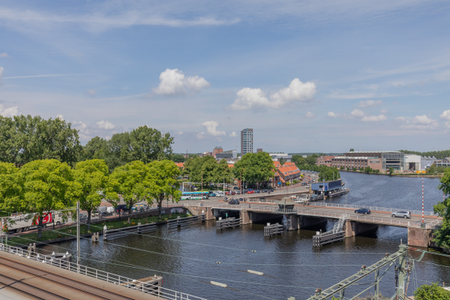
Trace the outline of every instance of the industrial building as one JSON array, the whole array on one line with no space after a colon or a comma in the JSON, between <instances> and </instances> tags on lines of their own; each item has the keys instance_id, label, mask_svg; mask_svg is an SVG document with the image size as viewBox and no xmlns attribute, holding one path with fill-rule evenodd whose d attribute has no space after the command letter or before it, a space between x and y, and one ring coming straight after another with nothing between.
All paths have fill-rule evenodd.
<instances>
[{"instance_id":1,"label":"industrial building","mask_svg":"<svg viewBox=\"0 0 450 300\"><path fill-rule=\"evenodd\" d=\"M236 159L237 157L237 150L226 150L228 151L223 151L219 153L216 153L215 158L218 160L220 160L224 158L227 159Z\"/></svg>"},{"instance_id":2,"label":"industrial building","mask_svg":"<svg viewBox=\"0 0 450 300\"><path fill-rule=\"evenodd\" d=\"M331 166L339 168L356 168L358 169L368 167L379 170L386 170L392 167L394 170L398 170L402 171L405 170L405 154L401 152L397 151L351 151L344 154L344 156L337 156L331 159Z\"/></svg>"}]
</instances>

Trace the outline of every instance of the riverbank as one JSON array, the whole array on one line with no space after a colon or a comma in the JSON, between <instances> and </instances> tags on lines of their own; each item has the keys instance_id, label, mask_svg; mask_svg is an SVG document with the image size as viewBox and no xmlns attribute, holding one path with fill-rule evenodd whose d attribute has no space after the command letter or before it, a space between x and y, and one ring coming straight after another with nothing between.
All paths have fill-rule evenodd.
<instances>
[{"instance_id":1,"label":"riverbank","mask_svg":"<svg viewBox=\"0 0 450 300\"><path fill-rule=\"evenodd\" d=\"M423 178L421 177L428 178L441 178L445 175L443 174L434 175L426 174L418 174L410 173L412 174L407 173L393 174L392 175L387 173L367 173L363 171L343 170L338 170L341 172L345 172L362 174L377 175L392 177L402 177L419 178Z\"/></svg>"},{"instance_id":2,"label":"riverbank","mask_svg":"<svg viewBox=\"0 0 450 300\"><path fill-rule=\"evenodd\" d=\"M94 233L103 234L103 227L106 225L108 229L115 229L124 228L137 225L138 223L145 224L153 224L157 225L166 224L168 220L186 217L188 215L184 213L173 213L175 214L164 215L161 219L157 216L145 216L137 217L132 215L129 223L127 215L110 219L96 220L92 220L89 231L86 224L80 225L80 237L90 237ZM43 229L41 238L38 238L38 233L37 231L12 235L9 239L8 244L19 247L24 247L31 243L36 243L37 246L42 245L62 242L76 239L76 231L77 233L76 225L70 224L72 225L65 225L55 226L55 228L47 228Z\"/></svg>"}]
</instances>

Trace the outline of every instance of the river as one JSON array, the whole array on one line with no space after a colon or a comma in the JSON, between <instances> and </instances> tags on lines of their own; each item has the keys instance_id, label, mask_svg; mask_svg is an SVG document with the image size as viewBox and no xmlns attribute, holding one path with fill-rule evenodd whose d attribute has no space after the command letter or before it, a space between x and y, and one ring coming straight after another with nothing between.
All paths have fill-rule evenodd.
<instances>
[{"instance_id":1,"label":"river","mask_svg":"<svg viewBox=\"0 0 450 300\"><path fill-rule=\"evenodd\" d=\"M407 241L407 229L381 225L374 236L347 238L344 242L328 245L318 250L312 249L312 237L317 229L286 232L282 235L269 238L263 236L263 225L254 224L216 232L213 221L194 225L187 228L169 232L164 225L155 232L141 236L135 236L93 244L88 240L81 240L82 264L137 279L157 274L164 277L164 287L173 289L209 299L286 299L294 296L296 300L306 299L313 295L316 288L324 289L359 271L362 265L370 265L383 258L385 254L397 251L400 240ZM421 178L404 178L341 172L341 176L350 190L348 195L333 199L331 202L402 208L420 211L422 200ZM426 253L421 262L417 263L412 273L408 291L409 296L420 285L435 282L443 282L450 283L450 258ZM442 194L438 189L439 179L424 178L425 210L431 211L434 204L442 200ZM381 282L381 293L386 296L391 296L395 290L394 270L392 266ZM72 241L54 245L45 246L46 250L61 252L68 250L74 254L76 250L76 242ZM348 296L364 289L366 285L348 288L345 294ZM208 284L211 280L227 284L229 288L222 288ZM264 277L247 273L248 269L264 272ZM409 250L409 256L415 258L420 256L420 252ZM373 281L375 276L369 275L365 283ZM330 229L334 222L328 222L325 229ZM372 289L363 295L371 294Z\"/></svg>"}]
</instances>

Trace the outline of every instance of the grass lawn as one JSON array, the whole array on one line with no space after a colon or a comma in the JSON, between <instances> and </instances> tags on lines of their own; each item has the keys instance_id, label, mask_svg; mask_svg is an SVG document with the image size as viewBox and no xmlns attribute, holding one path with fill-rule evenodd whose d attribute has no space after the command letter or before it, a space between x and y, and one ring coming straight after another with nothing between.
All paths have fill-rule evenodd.
<instances>
[{"instance_id":1,"label":"grass lawn","mask_svg":"<svg viewBox=\"0 0 450 300\"><path fill-rule=\"evenodd\" d=\"M132 226L136 226L139 222L142 224L146 224L161 221L166 221L170 219L176 219L179 215L180 218L187 217L187 214L172 214L170 215L163 215L161 219L157 216L153 216L142 218L131 218L130 223L128 223L128 215L122 216L122 220L118 221L105 221L101 223L91 224L89 232L87 229L87 225L80 225L80 235L97 232L104 230L103 229L104 224L110 229L114 229ZM8 243L10 245L16 245L27 244L39 241L48 241L73 235L76 235L76 226L70 226L61 228L53 229L50 227L46 230L42 230L42 237L38 239L38 234L37 230L31 233L20 235L22 236L13 237L9 238Z\"/></svg>"}]
</instances>

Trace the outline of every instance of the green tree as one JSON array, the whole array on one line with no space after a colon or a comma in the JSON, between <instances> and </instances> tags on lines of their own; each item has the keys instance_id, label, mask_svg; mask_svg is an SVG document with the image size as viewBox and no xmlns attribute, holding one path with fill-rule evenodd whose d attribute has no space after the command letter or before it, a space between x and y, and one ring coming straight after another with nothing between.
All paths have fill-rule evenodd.
<instances>
[{"instance_id":1,"label":"green tree","mask_svg":"<svg viewBox=\"0 0 450 300\"><path fill-rule=\"evenodd\" d=\"M194 182L201 182L202 178L205 185L210 183L214 183L223 182L221 177L219 181L219 176L217 175L219 166L215 159L211 156L203 156L205 157L189 159L185 164L185 174L188 174L190 180Z\"/></svg>"},{"instance_id":2,"label":"green tree","mask_svg":"<svg viewBox=\"0 0 450 300\"><path fill-rule=\"evenodd\" d=\"M21 115L10 118L0 117L0 139L1 143L0 150L0 161L15 163L17 165L22 165L34 160L47 159L57 159L58 161L65 162L73 166L77 161L79 154L82 149L79 142L78 131L72 128L70 123L67 123L63 120L58 118L45 120L39 116L31 117L30 115L26 116Z\"/></svg>"},{"instance_id":3,"label":"green tree","mask_svg":"<svg viewBox=\"0 0 450 300\"><path fill-rule=\"evenodd\" d=\"M267 152L260 152L258 153L248 153L243 156L239 161L234 164L233 170L234 176L240 180L242 176L245 181L254 185L264 183L268 181L274 177L275 169L272 159Z\"/></svg>"},{"instance_id":4,"label":"green tree","mask_svg":"<svg viewBox=\"0 0 450 300\"><path fill-rule=\"evenodd\" d=\"M394 168L393 167L389 167L388 171L389 169L389 174L391 177L394 172Z\"/></svg>"},{"instance_id":5,"label":"green tree","mask_svg":"<svg viewBox=\"0 0 450 300\"><path fill-rule=\"evenodd\" d=\"M450 292L448 291L447 291L436 283L432 283L431 285L423 285L418 288L414 293L415 299L420 300L450 300Z\"/></svg>"},{"instance_id":6,"label":"green tree","mask_svg":"<svg viewBox=\"0 0 450 300\"><path fill-rule=\"evenodd\" d=\"M181 154L174 154L171 156L171 160L172 160L177 163L184 162L185 162L185 157Z\"/></svg>"},{"instance_id":7,"label":"green tree","mask_svg":"<svg viewBox=\"0 0 450 300\"><path fill-rule=\"evenodd\" d=\"M70 206L77 193L77 189L72 189L73 173L67 163L62 163L54 159L50 160L36 160L28 163L23 166L20 171L24 185L24 200L22 206L25 212L34 213L38 224L38 237L41 238L42 225L43 218L49 213L54 210L61 210Z\"/></svg>"},{"instance_id":8,"label":"green tree","mask_svg":"<svg viewBox=\"0 0 450 300\"><path fill-rule=\"evenodd\" d=\"M368 174L372 172L373 171L371 167L365 167L364 172Z\"/></svg>"},{"instance_id":9,"label":"green tree","mask_svg":"<svg viewBox=\"0 0 450 300\"><path fill-rule=\"evenodd\" d=\"M120 196L126 204L129 211L129 215L131 216L133 204L143 201L151 202L151 198L149 198L150 187L151 187L153 183L148 166L141 161L133 161L121 166L117 167L111 175L107 189L107 199L116 206L120 203Z\"/></svg>"},{"instance_id":10,"label":"green tree","mask_svg":"<svg viewBox=\"0 0 450 300\"><path fill-rule=\"evenodd\" d=\"M0 214L9 214L13 212L22 211L23 205L24 204L23 197L23 182L20 175L19 170L14 164L8 163L0 162Z\"/></svg>"},{"instance_id":11,"label":"green tree","mask_svg":"<svg viewBox=\"0 0 450 300\"><path fill-rule=\"evenodd\" d=\"M109 168L111 173L116 167L125 165L127 163L132 161L130 135L127 131L123 133L118 133L113 135L107 144L107 154L105 160Z\"/></svg>"},{"instance_id":12,"label":"green tree","mask_svg":"<svg viewBox=\"0 0 450 300\"><path fill-rule=\"evenodd\" d=\"M233 179L233 174L227 163L226 159L222 159L217 166L214 175L214 182L217 183L225 182L226 183L231 183Z\"/></svg>"},{"instance_id":13,"label":"green tree","mask_svg":"<svg viewBox=\"0 0 450 300\"><path fill-rule=\"evenodd\" d=\"M172 155L172 151L173 137L171 137L169 133L162 134L159 130L151 128L146 126L141 126L131 131L130 135L131 151L132 160L140 160L146 164L150 162L155 160L159 160L168 159Z\"/></svg>"},{"instance_id":14,"label":"green tree","mask_svg":"<svg viewBox=\"0 0 450 300\"><path fill-rule=\"evenodd\" d=\"M152 179L151 186L149 190L149 194L158 204L158 214L161 219L162 203L165 199L169 200L173 202L178 202L181 197L181 191L178 190L179 186L177 179L180 173L180 171L173 161L167 160L161 161L154 161L149 164L148 165Z\"/></svg>"},{"instance_id":15,"label":"green tree","mask_svg":"<svg viewBox=\"0 0 450 300\"><path fill-rule=\"evenodd\" d=\"M444 201L439 201L434 207L434 212L443 218L442 223L440 227L434 231L434 236L433 240L437 246L442 247L446 252L450 252L450 190L450 169L447 169L444 174L440 181L439 189L447 196Z\"/></svg>"},{"instance_id":16,"label":"green tree","mask_svg":"<svg viewBox=\"0 0 450 300\"><path fill-rule=\"evenodd\" d=\"M88 212L88 218L87 222L88 226L88 230L90 230L91 216L93 210L100 206L104 193L104 192L108 185L109 173L108 168L104 160L95 159L78 162L74 171L74 180L77 185L76 187L80 192L77 198L80 202L80 208Z\"/></svg>"},{"instance_id":17,"label":"green tree","mask_svg":"<svg viewBox=\"0 0 450 300\"><path fill-rule=\"evenodd\" d=\"M305 158L303 156L296 154L292 156L291 161L295 163L298 168L300 168L300 166L305 164L306 162Z\"/></svg>"},{"instance_id":18,"label":"green tree","mask_svg":"<svg viewBox=\"0 0 450 300\"><path fill-rule=\"evenodd\" d=\"M307 156L305 159L306 164L311 165L315 165L318 157L320 157L316 154L312 154L312 155Z\"/></svg>"},{"instance_id":19,"label":"green tree","mask_svg":"<svg viewBox=\"0 0 450 300\"><path fill-rule=\"evenodd\" d=\"M350 148L349 152L354 152L355 151L354 148Z\"/></svg>"},{"instance_id":20,"label":"green tree","mask_svg":"<svg viewBox=\"0 0 450 300\"><path fill-rule=\"evenodd\" d=\"M105 159L108 155L108 141L104 139L97 136L88 141L87 143L83 148L81 152L79 157L79 161L82 161L94 159Z\"/></svg>"}]
</instances>

